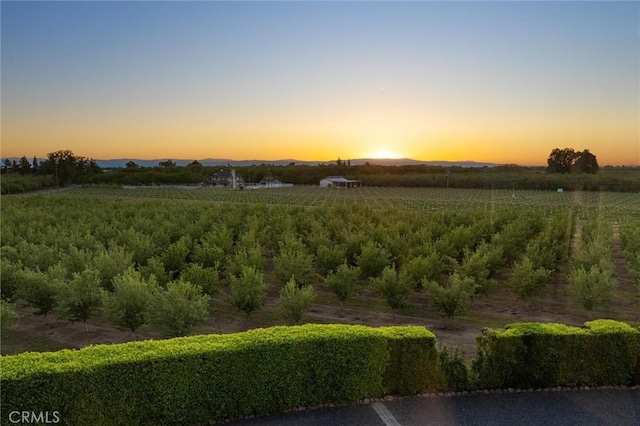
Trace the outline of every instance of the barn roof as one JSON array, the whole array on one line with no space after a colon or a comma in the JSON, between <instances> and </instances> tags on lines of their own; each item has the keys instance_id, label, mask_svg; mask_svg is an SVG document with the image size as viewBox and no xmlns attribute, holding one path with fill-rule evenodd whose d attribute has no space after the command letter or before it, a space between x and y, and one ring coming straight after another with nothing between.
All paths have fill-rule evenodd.
<instances>
[{"instance_id":1,"label":"barn roof","mask_svg":"<svg viewBox=\"0 0 640 426\"><path fill-rule=\"evenodd\" d=\"M360 181L347 179L341 176L330 176L326 178L323 180L328 180L332 182L344 182L342 183L351 182L358 182Z\"/></svg>"}]
</instances>

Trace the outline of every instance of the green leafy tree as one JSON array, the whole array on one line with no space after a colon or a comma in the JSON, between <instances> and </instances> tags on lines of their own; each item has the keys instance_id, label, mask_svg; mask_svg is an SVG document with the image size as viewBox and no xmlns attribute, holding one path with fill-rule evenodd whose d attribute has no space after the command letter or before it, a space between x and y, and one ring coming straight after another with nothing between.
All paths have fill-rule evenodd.
<instances>
[{"instance_id":1,"label":"green leafy tree","mask_svg":"<svg viewBox=\"0 0 640 426\"><path fill-rule=\"evenodd\" d=\"M191 240L187 235L179 238L176 242L168 246L162 257L163 265L164 263L165 270L169 271L171 277L181 272L185 266L190 253L192 244Z\"/></svg>"},{"instance_id":2,"label":"green leafy tree","mask_svg":"<svg viewBox=\"0 0 640 426\"><path fill-rule=\"evenodd\" d=\"M316 298L316 294L312 286L309 285L298 287L294 278L292 278L281 288L279 296L279 306L282 313L286 319L291 321L295 324L298 324L304 315L312 301Z\"/></svg>"},{"instance_id":3,"label":"green leafy tree","mask_svg":"<svg viewBox=\"0 0 640 426\"><path fill-rule=\"evenodd\" d=\"M313 256L306 253L305 249L297 244L291 244L289 245L285 243L281 247L279 254L273 257L274 270L274 274L277 280L283 284L288 283L294 276L298 285L302 286L312 283L314 276Z\"/></svg>"},{"instance_id":4,"label":"green leafy tree","mask_svg":"<svg viewBox=\"0 0 640 426\"><path fill-rule=\"evenodd\" d=\"M616 282L611 269L602 267L598 265L592 265L588 270L583 266L574 267L567 277L568 283L568 291L576 303L587 311L591 315L592 311L601 308L611 299Z\"/></svg>"},{"instance_id":5,"label":"green leafy tree","mask_svg":"<svg viewBox=\"0 0 640 426\"><path fill-rule=\"evenodd\" d=\"M203 290L203 292L209 295L213 295L219 292L221 285L219 267L205 267L198 263L190 263L185 269L181 275L181 278L198 286Z\"/></svg>"},{"instance_id":6,"label":"green leafy tree","mask_svg":"<svg viewBox=\"0 0 640 426\"><path fill-rule=\"evenodd\" d=\"M100 279L98 271L91 269L86 269L80 273L74 273L70 282L62 284L58 293L58 304L61 314L61 318L71 322L82 321L86 332L87 328L87 321L98 308L101 304L102 298L101 292Z\"/></svg>"},{"instance_id":7,"label":"green leafy tree","mask_svg":"<svg viewBox=\"0 0 640 426\"><path fill-rule=\"evenodd\" d=\"M267 286L264 281L264 275L254 268L249 266L243 265L239 276L233 275L229 277L230 285L230 303L239 310L244 311L248 319L253 311L261 309L264 306L266 299Z\"/></svg>"},{"instance_id":8,"label":"green leafy tree","mask_svg":"<svg viewBox=\"0 0 640 426\"><path fill-rule=\"evenodd\" d=\"M230 264L228 269L231 274L238 275L242 273L243 267L249 267L254 269L257 271L262 271L265 265L265 258L262 246L257 242L247 248L243 247L239 249L233 259L233 263Z\"/></svg>"},{"instance_id":9,"label":"green leafy tree","mask_svg":"<svg viewBox=\"0 0 640 426\"><path fill-rule=\"evenodd\" d=\"M387 249L374 241L369 240L362 245L360 254L356 256L356 262L364 276L368 278L377 277L381 274L386 267L390 265L391 261L391 255Z\"/></svg>"},{"instance_id":10,"label":"green leafy tree","mask_svg":"<svg viewBox=\"0 0 640 426\"><path fill-rule=\"evenodd\" d=\"M404 306L406 297L412 289L412 282L400 279L394 265L391 265L384 268L380 277L370 278L370 282L373 289L382 295L391 309L394 319L395 317L395 312Z\"/></svg>"},{"instance_id":11,"label":"green leafy tree","mask_svg":"<svg viewBox=\"0 0 640 426\"><path fill-rule=\"evenodd\" d=\"M35 271L29 269L19 272L19 284L17 290L19 296L27 302L27 304L35 309L34 313L37 315L43 315L47 323L47 315L53 310L57 302L58 290L62 282L51 274L47 274L39 271Z\"/></svg>"},{"instance_id":12,"label":"green leafy tree","mask_svg":"<svg viewBox=\"0 0 640 426\"><path fill-rule=\"evenodd\" d=\"M443 317L450 320L468 310L470 300L476 289L476 283L472 277L463 277L457 273L453 273L449 278L447 283L444 287L435 282L430 281L423 284L431 298L435 310Z\"/></svg>"},{"instance_id":13,"label":"green leafy tree","mask_svg":"<svg viewBox=\"0 0 640 426\"><path fill-rule=\"evenodd\" d=\"M15 263L7 259L3 258L0 261L0 296L3 300L12 301L18 287L23 269L23 265L19 260Z\"/></svg>"},{"instance_id":14,"label":"green leafy tree","mask_svg":"<svg viewBox=\"0 0 640 426\"><path fill-rule=\"evenodd\" d=\"M491 272L489 265L489 253L475 251L465 248L462 262L457 269L457 272L463 277L472 277L476 285L476 292L486 294L492 286L492 281L489 279Z\"/></svg>"},{"instance_id":15,"label":"green leafy tree","mask_svg":"<svg viewBox=\"0 0 640 426\"><path fill-rule=\"evenodd\" d=\"M204 241L194 246L193 254L192 258L194 263L198 263L206 267L219 267L225 264L225 260L227 255L222 248L208 241Z\"/></svg>"},{"instance_id":16,"label":"green leafy tree","mask_svg":"<svg viewBox=\"0 0 640 426\"><path fill-rule=\"evenodd\" d=\"M209 295L202 295L202 291L198 286L183 280L169 282L165 291L157 293L151 300L149 311L149 322L160 329L166 336L185 336L206 319L208 314Z\"/></svg>"},{"instance_id":17,"label":"green leafy tree","mask_svg":"<svg viewBox=\"0 0 640 426\"><path fill-rule=\"evenodd\" d=\"M145 280L140 273L129 267L124 273L113 278L113 292L103 291L103 302L106 316L112 320L118 326L125 329L130 330L132 336L136 329L148 322L149 307L153 298L161 291L153 274L150 279Z\"/></svg>"},{"instance_id":18,"label":"green leafy tree","mask_svg":"<svg viewBox=\"0 0 640 426\"><path fill-rule=\"evenodd\" d=\"M360 274L360 268L351 266L345 263L339 265L335 271L330 271L324 279L325 284L335 293L339 300L341 313L343 313L343 304L348 299L358 290L358 278Z\"/></svg>"},{"instance_id":19,"label":"green leafy tree","mask_svg":"<svg viewBox=\"0 0 640 426\"><path fill-rule=\"evenodd\" d=\"M93 264L93 257L94 255L91 251L77 248L75 245L71 245L69 249L67 254L63 256L62 262L64 267L70 274L82 272L87 266Z\"/></svg>"},{"instance_id":20,"label":"green leafy tree","mask_svg":"<svg viewBox=\"0 0 640 426\"><path fill-rule=\"evenodd\" d=\"M326 274L330 271L335 271L339 265L340 265L345 261L346 257L345 250L341 246L320 244L317 248L316 253L316 264L322 274Z\"/></svg>"},{"instance_id":21,"label":"green leafy tree","mask_svg":"<svg viewBox=\"0 0 640 426\"><path fill-rule=\"evenodd\" d=\"M102 287L109 291L113 289L112 280L115 276L121 274L133 265L133 253L126 252L124 248L119 246L113 246L106 250L102 250L96 255L95 255L93 264L95 269L98 271L100 278Z\"/></svg>"},{"instance_id":22,"label":"green leafy tree","mask_svg":"<svg viewBox=\"0 0 640 426\"><path fill-rule=\"evenodd\" d=\"M154 276L157 281L161 286L165 287L170 280L169 276L166 272L163 261L158 257L153 257L147 260L147 264L140 267L139 270L146 281L147 280Z\"/></svg>"},{"instance_id":23,"label":"green leafy tree","mask_svg":"<svg viewBox=\"0 0 640 426\"><path fill-rule=\"evenodd\" d=\"M511 289L516 294L517 298L526 302L530 303L533 298L540 295L544 291L552 271L543 267L536 267L529 257L525 255L514 267L512 276L508 284Z\"/></svg>"},{"instance_id":24,"label":"green leafy tree","mask_svg":"<svg viewBox=\"0 0 640 426\"><path fill-rule=\"evenodd\" d=\"M442 273L444 269L442 258L435 252L432 252L425 256L421 255L412 258L403 264L400 268L400 278L410 283L412 287L417 289L421 287L422 281L423 279L434 280L438 278Z\"/></svg>"},{"instance_id":25,"label":"green leafy tree","mask_svg":"<svg viewBox=\"0 0 640 426\"><path fill-rule=\"evenodd\" d=\"M7 328L14 324L18 320L18 316L15 312L13 305L7 301L1 298L0 303L0 326L2 330Z\"/></svg>"}]
</instances>

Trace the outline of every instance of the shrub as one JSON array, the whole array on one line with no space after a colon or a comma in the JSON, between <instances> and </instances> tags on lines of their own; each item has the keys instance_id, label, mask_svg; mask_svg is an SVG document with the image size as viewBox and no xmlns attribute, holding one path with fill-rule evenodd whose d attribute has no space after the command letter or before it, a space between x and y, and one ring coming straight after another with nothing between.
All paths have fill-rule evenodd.
<instances>
[{"instance_id":1,"label":"shrub","mask_svg":"<svg viewBox=\"0 0 640 426\"><path fill-rule=\"evenodd\" d=\"M560 324L518 323L509 325L502 329L485 329L477 339L477 356L472 365L472 373L477 386L483 388L517 387L521 388L559 386L594 385L629 385L637 381L638 361L640 357L640 332L626 324L610 320L598 320L585 323L586 328L571 327Z\"/></svg>"},{"instance_id":2,"label":"shrub","mask_svg":"<svg viewBox=\"0 0 640 426\"><path fill-rule=\"evenodd\" d=\"M0 375L3 394L0 408L4 414L16 409L37 411L45 407L54 407L67 424L118 425L194 424L253 415L279 412L299 406L352 402L367 397L376 397L389 393L415 393L431 388L440 376L434 335L422 327L402 327L374 328L344 325L307 325L295 327L276 327L235 334L197 336L167 340L91 346L80 350L64 350L53 353L32 353L3 357L3 367Z\"/></svg>"}]
</instances>

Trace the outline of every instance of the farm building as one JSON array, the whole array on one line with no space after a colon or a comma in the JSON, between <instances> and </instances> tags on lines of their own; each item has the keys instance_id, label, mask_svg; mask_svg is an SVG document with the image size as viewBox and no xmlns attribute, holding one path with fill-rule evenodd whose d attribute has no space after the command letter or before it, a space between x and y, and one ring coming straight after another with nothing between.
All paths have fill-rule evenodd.
<instances>
[{"instance_id":1,"label":"farm building","mask_svg":"<svg viewBox=\"0 0 640 426\"><path fill-rule=\"evenodd\" d=\"M207 177L207 184L214 186L221 186L234 188L238 188L244 186L244 181L242 177L236 176L235 168L230 170L221 170L213 175Z\"/></svg>"},{"instance_id":2,"label":"farm building","mask_svg":"<svg viewBox=\"0 0 640 426\"><path fill-rule=\"evenodd\" d=\"M353 180L347 179L341 176L330 176L320 181L320 187L335 188L356 188L361 186L361 182L358 180Z\"/></svg>"},{"instance_id":3,"label":"farm building","mask_svg":"<svg viewBox=\"0 0 640 426\"><path fill-rule=\"evenodd\" d=\"M280 182L282 181L272 176L267 176L262 179L261 179L259 183L259 187L266 188L273 188L290 187L294 184Z\"/></svg>"}]
</instances>

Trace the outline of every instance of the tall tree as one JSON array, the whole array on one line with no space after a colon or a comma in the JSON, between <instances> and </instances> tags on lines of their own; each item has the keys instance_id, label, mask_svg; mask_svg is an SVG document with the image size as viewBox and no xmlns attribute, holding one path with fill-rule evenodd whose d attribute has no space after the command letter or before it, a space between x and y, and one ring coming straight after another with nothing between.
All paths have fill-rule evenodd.
<instances>
[{"instance_id":1,"label":"tall tree","mask_svg":"<svg viewBox=\"0 0 640 426\"><path fill-rule=\"evenodd\" d=\"M59 186L64 186L67 184L72 182L75 178L77 170L77 157L69 150L61 150L47 154L47 159L43 167L47 174L55 174L56 184Z\"/></svg>"},{"instance_id":2,"label":"tall tree","mask_svg":"<svg viewBox=\"0 0 640 426\"><path fill-rule=\"evenodd\" d=\"M599 166L595 155L594 155L586 149L583 151L577 153L577 157L574 163L574 170L580 173L585 173L594 174L598 172Z\"/></svg>"},{"instance_id":3,"label":"tall tree","mask_svg":"<svg viewBox=\"0 0 640 426\"><path fill-rule=\"evenodd\" d=\"M22 156L20 160L18 167L18 172L21 174L30 174L31 172L31 165L26 156Z\"/></svg>"},{"instance_id":4,"label":"tall tree","mask_svg":"<svg viewBox=\"0 0 640 426\"><path fill-rule=\"evenodd\" d=\"M547 161L548 166L547 171L554 173L570 173L575 159L576 159L576 152L571 148L563 148L565 149L554 148L550 154Z\"/></svg>"}]
</instances>

